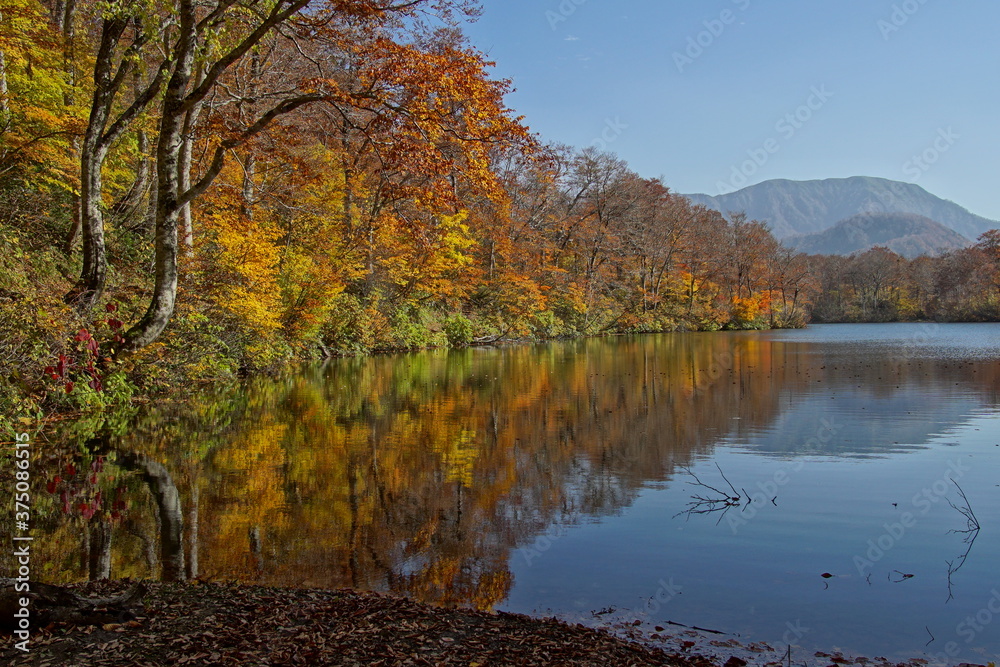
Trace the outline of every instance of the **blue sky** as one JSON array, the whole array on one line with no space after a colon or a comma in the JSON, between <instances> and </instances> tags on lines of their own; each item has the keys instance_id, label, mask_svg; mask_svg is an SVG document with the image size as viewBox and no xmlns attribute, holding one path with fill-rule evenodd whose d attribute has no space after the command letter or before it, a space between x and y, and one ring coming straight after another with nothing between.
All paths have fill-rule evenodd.
<instances>
[{"instance_id":1,"label":"blue sky","mask_svg":"<svg viewBox=\"0 0 1000 667\"><path fill-rule=\"evenodd\" d=\"M1000 3L995 0L835 0L700 0L483 0L484 16L465 30L474 44L497 63L495 75L512 79L517 90L508 101L546 141L603 148L621 156L642 176L661 176L677 192L715 194L772 178L809 179L863 175L913 182L978 214L1000 221L1000 184L997 180L1000 133Z\"/></svg>"}]
</instances>

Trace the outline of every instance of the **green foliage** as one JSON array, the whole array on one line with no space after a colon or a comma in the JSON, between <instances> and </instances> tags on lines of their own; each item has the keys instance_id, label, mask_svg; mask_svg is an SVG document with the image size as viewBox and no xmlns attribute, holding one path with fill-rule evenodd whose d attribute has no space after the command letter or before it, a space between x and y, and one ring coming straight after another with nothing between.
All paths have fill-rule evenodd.
<instances>
[{"instance_id":1,"label":"green foliage","mask_svg":"<svg viewBox=\"0 0 1000 667\"><path fill-rule=\"evenodd\" d=\"M446 334L431 330L434 319L431 312L425 308L411 306L396 310L390 317L390 328L386 341L388 349L405 350L415 350L440 346L447 342Z\"/></svg>"},{"instance_id":2,"label":"green foliage","mask_svg":"<svg viewBox=\"0 0 1000 667\"><path fill-rule=\"evenodd\" d=\"M375 304L365 304L359 296L345 292L335 298L331 308L331 313L320 334L320 342L335 351L345 354L365 353L373 349L379 333L386 325Z\"/></svg>"},{"instance_id":3,"label":"green foliage","mask_svg":"<svg viewBox=\"0 0 1000 667\"><path fill-rule=\"evenodd\" d=\"M547 340L570 336L570 331L556 314L549 310L546 310L535 313L531 319L531 332L533 337L537 339Z\"/></svg>"},{"instance_id":4,"label":"green foliage","mask_svg":"<svg viewBox=\"0 0 1000 667\"><path fill-rule=\"evenodd\" d=\"M386 341L391 349L413 350L425 347L428 340L428 332L421 324L418 318L409 312L403 310L393 313L390 320L390 330Z\"/></svg>"},{"instance_id":5,"label":"green foliage","mask_svg":"<svg viewBox=\"0 0 1000 667\"><path fill-rule=\"evenodd\" d=\"M464 347L469 345L474 339L474 327L472 322L462 314L455 314L448 317L444 322L444 333L450 347Z\"/></svg>"}]
</instances>

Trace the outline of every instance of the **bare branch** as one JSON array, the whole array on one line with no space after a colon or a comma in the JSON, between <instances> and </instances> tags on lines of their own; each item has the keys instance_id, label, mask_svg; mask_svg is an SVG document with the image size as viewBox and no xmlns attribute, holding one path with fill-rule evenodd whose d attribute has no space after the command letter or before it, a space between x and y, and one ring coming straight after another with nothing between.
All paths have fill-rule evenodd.
<instances>
[{"instance_id":1,"label":"bare branch","mask_svg":"<svg viewBox=\"0 0 1000 667\"><path fill-rule=\"evenodd\" d=\"M677 513L674 517L686 515L689 519L691 515L720 512L724 513L719 518L717 525L729 510L740 505L742 498L733 488L733 497L717 488L703 482L690 468L682 467L681 469L689 475L694 478L694 482L688 482L689 485L708 489L713 492L714 496L691 495L691 500L687 505L687 509ZM729 482L723 473L723 479Z\"/></svg>"}]
</instances>

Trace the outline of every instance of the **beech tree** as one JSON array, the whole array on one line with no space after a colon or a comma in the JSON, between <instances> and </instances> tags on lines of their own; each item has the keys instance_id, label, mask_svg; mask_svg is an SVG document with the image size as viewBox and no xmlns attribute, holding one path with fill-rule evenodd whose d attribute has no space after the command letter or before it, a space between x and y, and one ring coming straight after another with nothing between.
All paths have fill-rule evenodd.
<instances>
[{"instance_id":1,"label":"beech tree","mask_svg":"<svg viewBox=\"0 0 1000 667\"><path fill-rule=\"evenodd\" d=\"M152 299L144 317L125 334L124 349L138 349L160 336L174 312L178 280L178 226L191 202L205 192L222 170L228 154L268 127L276 119L312 102L355 103L372 100L371 91L342 91L323 60L308 58L320 75L284 89L271 105L219 136L208 166L194 182L189 181L191 132L205 98L216 92L224 78L266 38L285 28L290 48L298 48L297 38L311 38L333 45L358 25L381 36L372 43L390 50L389 28L404 17L414 18L423 7L432 5L428 0L395 3L384 0L364 0L310 4L310 0L278 0L268 6L234 0L221 0L207 7L190 0L181 0L156 22L122 5L113 5L105 12L94 74L95 93L81 157L84 265L79 283L69 296L87 310L103 294L107 265L101 205L101 167L109 149L129 125L159 93L165 79L156 136L155 241L155 273ZM152 78L130 104L112 120L118 95L155 31L162 33L164 55ZM471 8L464 2L437 3L435 7L444 14ZM118 47L128 31L129 38L123 50ZM226 45L215 53L219 41Z\"/></svg>"},{"instance_id":2,"label":"beech tree","mask_svg":"<svg viewBox=\"0 0 1000 667\"><path fill-rule=\"evenodd\" d=\"M83 241L83 264L79 280L66 297L67 302L76 304L81 311L88 311L100 300L105 288L107 267L105 227L103 216L103 168L110 149L159 93L170 63L169 59L162 59L148 83L137 87L135 96L125 108L116 112L121 92L133 81L133 74L138 70L146 46L169 21L144 13L126 0L109 3L101 20L101 30L93 72L93 95L88 121L80 152L80 200L78 221ZM76 225L67 242L67 249L73 249Z\"/></svg>"},{"instance_id":3,"label":"beech tree","mask_svg":"<svg viewBox=\"0 0 1000 667\"><path fill-rule=\"evenodd\" d=\"M177 9L177 21L170 31L173 43L169 60L169 77L162 103L156 145L155 281L150 305L142 319L125 334L125 349L141 348L156 339L167 325L174 311L178 279L178 224L185 207L208 188L222 169L227 153L259 132L277 117L322 97L315 94L301 94L281 101L219 143L209 167L200 179L185 189L180 186L185 183L185 128L201 103L229 69L243 58L273 30L306 7L310 0L278 0L268 9L243 6L234 0L220 0L213 8L201 9L193 0L180 0ZM205 64L204 76L195 78L196 60L210 33L221 29L242 29L242 38L217 58Z\"/></svg>"}]
</instances>

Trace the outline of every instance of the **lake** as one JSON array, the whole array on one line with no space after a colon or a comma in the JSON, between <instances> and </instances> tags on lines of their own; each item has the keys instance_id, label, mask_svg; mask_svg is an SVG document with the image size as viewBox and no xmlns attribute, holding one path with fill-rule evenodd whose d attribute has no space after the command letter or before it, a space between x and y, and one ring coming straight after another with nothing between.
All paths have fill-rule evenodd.
<instances>
[{"instance_id":1,"label":"lake","mask_svg":"<svg viewBox=\"0 0 1000 667\"><path fill-rule=\"evenodd\" d=\"M653 335L336 360L275 379L256 379L237 389L192 395L188 401L149 406L124 423L70 426L63 437L80 439L82 453L44 465L91 477L70 487L49 481L48 513L36 542L50 580L79 580L102 557L112 576L155 576L166 556L156 547L161 534L177 542L174 565L208 578L287 586L348 587L405 594L428 602L555 616L592 625L635 625L649 636L670 622L716 631L704 640L768 643L778 654L836 650L872 656L924 657L938 664L997 660L1000 644L1000 325L818 325L799 331ZM159 465L179 491L181 516L163 530L169 514L134 471L141 454L145 466ZM75 508L101 490L100 508L119 502L108 541Z\"/></svg>"}]
</instances>

